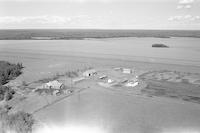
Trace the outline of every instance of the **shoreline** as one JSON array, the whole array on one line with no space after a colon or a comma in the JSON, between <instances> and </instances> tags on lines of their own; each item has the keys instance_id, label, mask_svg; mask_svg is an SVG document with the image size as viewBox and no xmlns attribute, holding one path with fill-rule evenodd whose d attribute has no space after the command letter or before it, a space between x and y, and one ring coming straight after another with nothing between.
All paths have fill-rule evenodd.
<instances>
[{"instance_id":1,"label":"shoreline","mask_svg":"<svg viewBox=\"0 0 200 133\"><path fill-rule=\"evenodd\" d=\"M33 40L38 41L43 40L43 41L47 40L48 41L53 40L51 41L58 40L56 41L61 40L65 41L70 40L97 40L112 39L120 39L139 38L139 39L144 38L152 38L163 39L178 38L188 38L199 39L200 37L200 36L169 36L165 37L151 36L120 36L118 37L87 37L73 38L75 37L67 38L69 37L65 38L59 38L55 39L55 37L46 37L48 38L44 37L29 38L17 39L14 38L4 39L5 38L1 39L0 37L0 41L10 41L8 40L13 41L11 40L15 41L17 40L24 41L22 40L26 41L28 40L35 41Z\"/></svg>"},{"instance_id":2,"label":"shoreline","mask_svg":"<svg viewBox=\"0 0 200 133\"><path fill-rule=\"evenodd\" d=\"M191 37L200 38L200 31L198 30L150 30L122 29L4 29L0 30L0 40L3 39L15 39L19 40L24 39L70 39L79 39L83 40L85 38L104 38L123 37L157 37L161 38L176 37ZM27 35L25 37L24 33L25 34ZM35 35L33 37L32 33L33 34Z\"/></svg>"}]
</instances>

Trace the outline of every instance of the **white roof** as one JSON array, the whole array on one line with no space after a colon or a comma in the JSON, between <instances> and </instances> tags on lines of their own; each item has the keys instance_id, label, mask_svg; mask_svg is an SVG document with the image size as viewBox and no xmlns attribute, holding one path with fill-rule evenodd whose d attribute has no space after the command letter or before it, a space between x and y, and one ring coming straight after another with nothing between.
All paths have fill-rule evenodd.
<instances>
[{"instance_id":1,"label":"white roof","mask_svg":"<svg viewBox=\"0 0 200 133\"><path fill-rule=\"evenodd\" d=\"M46 83L46 85L54 87L58 87L62 86L62 83L61 83L56 80L52 81L48 81L50 82Z\"/></svg>"},{"instance_id":2,"label":"white roof","mask_svg":"<svg viewBox=\"0 0 200 133\"><path fill-rule=\"evenodd\" d=\"M132 73L132 70L130 69L125 68L124 70L123 68L123 73Z\"/></svg>"},{"instance_id":3,"label":"white roof","mask_svg":"<svg viewBox=\"0 0 200 133\"><path fill-rule=\"evenodd\" d=\"M130 82L128 83L124 86L130 87L134 87L138 85L140 83L138 82Z\"/></svg>"},{"instance_id":4,"label":"white roof","mask_svg":"<svg viewBox=\"0 0 200 133\"><path fill-rule=\"evenodd\" d=\"M115 81L111 79L108 79L108 83L111 83Z\"/></svg>"}]
</instances>

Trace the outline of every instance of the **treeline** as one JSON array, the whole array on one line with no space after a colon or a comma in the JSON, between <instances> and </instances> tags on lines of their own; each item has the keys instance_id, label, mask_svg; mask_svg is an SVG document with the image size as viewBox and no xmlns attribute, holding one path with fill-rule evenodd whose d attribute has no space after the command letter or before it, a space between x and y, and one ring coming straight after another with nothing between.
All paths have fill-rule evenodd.
<instances>
[{"instance_id":1,"label":"treeline","mask_svg":"<svg viewBox=\"0 0 200 133\"><path fill-rule=\"evenodd\" d=\"M68 40L75 39L75 40L79 39L81 40L87 38L109 38L128 37L155 37L160 38L179 37L191 37L200 38L200 31L198 30L107 30L87 29L72 29L74 30L64 29L38 29L36 30L28 29L26 30L0 30L0 40L23 40L27 39L28 40L41 39L46 40L59 39Z\"/></svg>"},{"instance_id":2,"label":"treeline","mask_svg":"<svg viewBox=\"0 0 200 133\"><path fill-rule=\"evenodd\" d=\"M22 63L13 64L5 61L0 61L0 85L3 85L7 83L8 81L13 79L18 76L23 72L21 71L23 67Z\"/></svg>"},{"instance_id":3,"label":"treeline","mask_svg":"<svg viewBox=\"0 0 200 133\"><path fill-rule=\"evenodd\" d=\"M12 64L8 62L4 61L0 61L0 101L4 100L8 101L8 100L12 99L13 95L16 92L13 89L7 86L2 86L5 84L10 80L14 79L15 78L21 74L23 72L21 71L23 67L22 63Z\"/></svg>"}]
</instances>

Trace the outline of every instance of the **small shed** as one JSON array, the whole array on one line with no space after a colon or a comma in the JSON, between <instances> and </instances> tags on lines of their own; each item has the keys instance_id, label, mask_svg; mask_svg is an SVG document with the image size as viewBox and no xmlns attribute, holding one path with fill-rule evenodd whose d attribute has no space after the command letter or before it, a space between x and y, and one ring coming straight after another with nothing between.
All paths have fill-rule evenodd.
<instances>
[{"instance_id":1,"label":"small shed","mask_svg":"<svg viewBox=\"0 0 200 133\"><path fill-rule=\"evenodd\" d=\"M93 76L97 74L97 71L95 69L91 69L86 71L83 73L84 78L85 77L88 77Z\"/></svg>"},{"instance_id":2,"label":"small shed","mask_svg":"<svg viewBox=\"0 0 200 133\"><path fill-rule=\"evenodd\" d=\"M128 68L123 68L122 72L126 74L131 74L132 72L132 70Z\"/></svg>"},{"instance_id":3,"label":"small shed","mask_svg":"<svg viewBox=\"0 0 200 133\"><path fill-rule=\"evenodd\" d=\"M114 82L114 80L110 79L109 78L107 82L110 84Z\"/></svg>"}]
</instances>

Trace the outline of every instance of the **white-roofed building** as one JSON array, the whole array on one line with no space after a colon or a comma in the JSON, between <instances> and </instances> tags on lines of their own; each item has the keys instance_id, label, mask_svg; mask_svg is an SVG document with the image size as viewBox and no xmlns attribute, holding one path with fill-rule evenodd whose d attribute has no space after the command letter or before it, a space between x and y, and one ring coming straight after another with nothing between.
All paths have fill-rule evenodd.
<instances>
[{"instance_id":1,"label":"white-roofed building","mask_svg":"<svg viewBox=\"0 0 200 133\"><path fill-rule=\"evenodd\" d=\"M123 68L122 72L126 74L131 74L132 72L132 70L128 68Z\"/></svg>"},{"instance_id":2,"label":"white-roofed building","mask_svg":"<svg viewBox=\"0 0 200 133\"><path fill-rule=\"evenodd\" d=\"M49 82L42 85L43 86L37 87L40 89L60 89L64 88L64 84L59 82L56 80L52 81L49 81Z\"/></svg>"}]
</instances>

